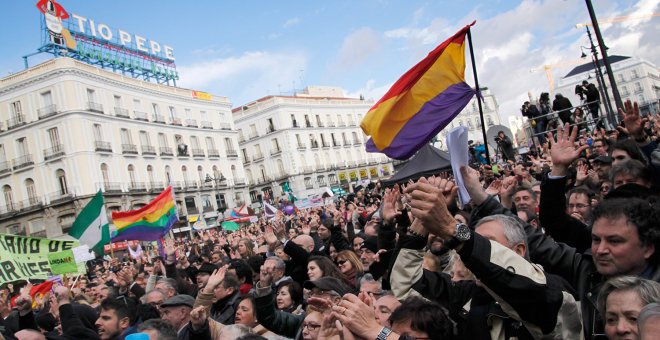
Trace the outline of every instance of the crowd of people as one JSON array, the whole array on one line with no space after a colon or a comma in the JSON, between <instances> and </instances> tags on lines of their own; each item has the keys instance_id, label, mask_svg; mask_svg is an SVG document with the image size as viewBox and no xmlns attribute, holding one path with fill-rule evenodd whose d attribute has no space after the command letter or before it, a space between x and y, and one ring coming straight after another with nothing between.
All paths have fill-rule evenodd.
<instances>
[{"instance_id":1,"label":"crowd of people","mask_svg":"<svg viewBox=\"0 0 660 340\"><path fill-rule=\"evenodd\" d=\"M162 250L146 249L139 255L89 261L88 274L55 287L43 297L29 296L30 286L9 290L6 284L0 305L0 332L5 339L356 339L660 339L660 207L658 186L660 177L660 116L641 117L636 104L626 103L621 126L610 131L596 128L590 131L575 124L560 125L540 141L544 145L524 155L513 154L496 167L480 162L460 169L460 174L443 174L386 187L378 183L322 205L243 225L238 231L206 230L185 238L167 239ZM470 202L458 202L458 189L468 192Z\"/></svg>"}]
</instances>

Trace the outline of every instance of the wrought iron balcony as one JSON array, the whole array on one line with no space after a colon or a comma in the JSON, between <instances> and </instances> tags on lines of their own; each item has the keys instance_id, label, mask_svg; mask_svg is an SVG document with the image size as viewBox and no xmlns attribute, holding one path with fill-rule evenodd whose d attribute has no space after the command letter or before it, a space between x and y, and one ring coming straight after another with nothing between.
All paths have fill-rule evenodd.
<instances>
[{"instance_id":1,"label":"wrought iron balcony","mask_svg":"<svg viewBox=\"0 0 660 340\"><path fill-rule=\"evenodd\" d=\"M334 127L336 126L335 122L328 122L328 127Z\"/></svg>"},{"instance_id":2,"label":"wrought iron balcony","mask_svg":"<svg viewBox=\"0 0 660 340\"><path fill-rule=\"evenodd\" d=\"M267 128L267 132L266 132L267 134L274 133L276 130L274 126L270 125Z\"/></svg>"},{"instance_id":3,"label":"wrought iron balcony","mask_svg":"<svg viewBox=\"0 0 660 340\"><path fill-rule=\"evenodd\" d=\"M155 156L156 154L156 149L154 146L148 145L141 145L142 155L151 155Z\"/></svg>"},{"instance_id":4,"label":"wrought iron balcony","mask_svg":"<svg viewBox=\"0 0 660 340\"><path fill-rule=\"evenodd\" d=\"M159 146L160 156L172 156L174 155L173 150L171 147L165 147L161 146L160 148Z\"/></svg>"},{"instance_id":5,"label":"wrought iron balcony","mask_svg":"<svg viewBox=\"0 0 660 340\"><path fill-rule=\"evenodd\" d=\"M129 183L128 188L129 192L146 192L147 190L145 183L141 182L131 182L133 183Z\"/></svg>"},{"instance_id":6,"label":"wrought iron balcony","mask_svg":"<svg viewBox=\"0 0 660 340\"><path fill-rule=\"evenodd\" d=\"M119 107L114 107L115 116L125 118L130 118L129 112L128 109L123 108Z\"/></svg>"},{"instance_id":7,"label":"wrought iron balcony","mask_svg":"<svg viewBox=\"0 0 660 340\"><path fill-rule=\"evenodd\" d=\"M205 157L205 154L203 149L192 148L192 153L193 157Z\"/></svg>"},{"instance_id":8,"label":"wrought iron balcony","mask_svg":"<svg viewBox=\"0 0 660 340\"><path fill-rule=\"evenodd\" d=\"M61 203L72 200L76 196L70 191L64 191L60 190L55 192L54 192L47 195L48 199L48 201L51 204Z\"/></svg>"},{"instance_id":9,"label":"wrought iron balcony","mask_svg":"<svg viewBox=\"0 0 660 340\"><path fill-rule=\"evenodd\" d=\"M39 119L43 119L57 114L58 113L56 104L52 104L47 106L46 106L37 110L38 116Z\"/></svg>"},{"instance_id":10,"label":"wrought iron balcony","mask_svg":"<svg viewBox=\"0 0 660 340\"><path fill-rule=\"evenodd\" d=\"M170 123L171 125L182 126L182 124L181 119L177 118L173 118L175 119L172 119Z\"/></svg>"},{"instance_id":11,"label":"wrought iron balcony","mask_svg":"<svg viewBox=\"0 0 660 340\"><path fill-rule=\"evenodd\" d=\"M198 127L198 125L197 120L193 119L186 119L186 121L185 122L187 127Z\"/></svg>"},{"instance_id":12,"label":"wrought iron balcony","mask_svg":"<svg viewBox=\"0 0 660 340\"><path fill-rule=\"evenodd\" d=\"M136 145L134 144L122 144L122 154L133 154L137 155L138 154L138 150Z\"/></svg>"},{"instance_id":13,"label":"wrought iron balcony","mask_svg":"<svg viewBox=\"0 0 660 340\"><path fill-rule=\"evenodd\" d=\"M196 189L198 188L198 184L197 181L191 180L186 180L185 182L184 180L185 188L190 189Z\"/></svg>"},{"instance_id":14,"label":"wrought iron balcony","mask_svg":"<svg viewBox=\"0 0 660 340\"><path fill-rule=\"evenodd\" d=\"M166 124L164 116L160 114L152 114L153 122L157 123Z\"/></svg>"},{"instance_id":15,"label":"wrought iron balcony","mask_svg":"<svg viewBox=\"0 0 660 340\"><path fill-rule=\"evenodd\" d=\"M256 132L251 132L248 137L249 137L250 141L251 140L255 139L259 137L259 134L255 131Z\"/></svg>"},{"instance_id":16,"label":"wrought iron balcony","mask_svg":"<svg viewBox=\"0 0 660 340\"><path fill-rule=\"evenodd\" d=\"M282 171L280 172L279 172L275 175L274 180L277 181L284 179L290 176L289 175L286 171Z\"/></svg>"},{"instance_id":17,"label":"wrought iron balcony","mask_svg":"<svg viewBox=\"0 0 660 340\"><path fill-rule=\"evenodd\" d=\"M223 130L231 130L231 124L229 123L220 123L220 129Z\"/></svg>"},{"instance_id":18,"label":"wrought iron balcony","mask_svg":"<svg viewBox=\"0 0 660 340\"><path fill-rule=\"evenodd\" d=\"M152 191L162 191L164 188L164 186L162 182L149 182L149 190Z\"/></svg>"},{"instance_id":19,"label":"wrought iron balcony","mask_svg":"<svg viewBox=\"0 0 660 340\"><path fill-rule=\"evenodd\" d=\"M95 141L95 151L106 152L112 152L111 142L101 141Z\"/></svg>"},{"instance_id":20,"label":"wrought iron balcony","mask_svg":"<svg viewBox=\"0 0 660 340\"><path fill-rule=\"evenodd\" d=\"M246 180L243 178L238 178L234 179L234 184L237 186L243 186L247 185Z\"/></svg>"},{"instance_id":21,"label":"wrought iron balcony","mask_svg":"<svg viewBox=\"0 0 660 340\"><path fill-rule=\"evenodd\" d=\"M145 112L135 110L134 113L134 118L137 120L144 121L148 121L148 114Z\"/></svg>"},{"instance_id":22,"label":"wrought iron balcony","mask_svg":"<svg viewBox=\"0 0 660 340\"><path fill-rule=\"evenodd\" d=\"M13 115L11 119L7 120L7 129L10 130L12 129L26 124L25 117L22 113L17 115Z\"/></svg>"},{"instance_id":23,"label":"wrought iron balcony","mask_svg":"<svg viewBox=\"0 0 660 340\"><path fill-rule=\"evenodd\" d=\"M63 145L61 143L50 148L44 149L44 160L46 161L60 157L64 155L65 154Z\"/></svg>"},{"instance_id":24,"label":"wrought iron balcony","mask_svg":"<svg viewBox=\"0 0 660 340\"><path fill-rule=\"evenodd\" d=\"M107 193L121 193L122 191L121 183L117 182L104 182L100 183L97 183L102 190Z\"/></svg>"},{"instance_id":25,"label":"wrought iron balcony","mask_svg":"<svg viewBox=\"0 0 660 340\"><path fill-rule=\"evenodd\" d=\"M7 174L11 173L12 169L10 162L6 161L2 161L4 162L0 162L0 175Z\"/></svg>"},{"instance_id":26,"label":"wrought iron balcony","mask_svg":"<svg viewBox=\"0 0 660 340\"><path fill-rule=\"evenodd\" d=\"M307 149L307 146L303 143L298 143L297 145L297 149L299 150L303 150Z\"/></svg>"},{"instance_id":27,"label":"wrought iron balcony","mask_svg":"<svg viewBox=\"0 0 660 340\"><path fill-rule=\"evenodd\" d=\"M303 173L306 174L310 174L314 172L315 170L313 166L304 166L303 169Z\"/></svg>"},{"instance_id":28,"label":"wrought iron balcony","mask_svg":"<svg viewBox=\"0 0 660 340\"><path fill-rule=\"evenodd\" d=\"M342 121L339 121L337 124L338 127L345 127L346 125L346 123Z\"/></svg>"},{"instance_id":29,"label":"wrought iron balcony","mask_svg":"<svg viewBox=\"0 0 660 340\"><path fill-rule=\"evenodd\" d=\"M201 128L206 129L213 129L213 125L211 121L201 121Z\"/></svg>"},{"instance_id":30,"label":"wrought iron balcony","mask_svg":"<svg viewBox=\"0 0 660 340\"><path fill-rule=\"evenodd\" d=\"M232 149L228 149L227 151L226 149L227 157L238 157L238 154L236 150Z\"/></svg>"},{"instance_id":31,"label":"wrought iron balcony","mask_svg":"<svg viewBox=\"0 0 660 340\"><path fill-rule=\"evenodd\" d=\"M220 157L219 150L215 149L208 149L208 157L211 158L218 158Z\"/></svg>"},{"instance_id":32,"label":"wrought iron balcony","mask_svg":"<svg viewBox=\"0 0 660 340\"><path fill-rule=\"evenodd\" d=\"M93 112L104 113L103 106L102 104L94 102L89 101L87 104L87 106L88 110Z\"/></svg>"},{"instance_id":33,"label":"wrought iron balcony","mask_svg":"<svg viewBox=\"0 0 660 340\"><path fill-rule=\"evenodd\" d=\"M13 170L16 170L32 166L34 165L34 162L31 154L27 154L16 158L12 160L12 166Z\"/></svg>"},{"instance_id":34,"label":"wrought iron balcony","mask_svg":"<svg viewBox=\"0 0 660 340\"><path fill-rule=\"evenodd\" d=\"M253 156L253 161L258 162L256 161L260 161L264 159L264 155L262 153L258 153Z\"/></svg>"},{"instance_id":35,"label":"wrought iron balcony","mask_svg":"<svg viewBox=\"0 0 660 340\"><path fill-rule=\"evenodd\" d=\"M278 148L274 148L270 150L270 155L273 156L278 155L282 153L282 149Z\"/></svg>"}]
</instances>

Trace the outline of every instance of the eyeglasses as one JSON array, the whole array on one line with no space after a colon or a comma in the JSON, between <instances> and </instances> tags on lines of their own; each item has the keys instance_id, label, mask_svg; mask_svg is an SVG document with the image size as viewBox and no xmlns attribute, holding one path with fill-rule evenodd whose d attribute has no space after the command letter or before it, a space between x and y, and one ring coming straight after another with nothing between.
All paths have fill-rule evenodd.
<instances>
[{"instance_id":1,"label":"eyeglasses","mask_svg":"<svg viewBox=\"0 0 660 340\"><path fill-rule=\"evenodd\" d=\"M341 266L343 265L348 261L346 260L339 260L336 262L337 266Z\"/></svg>"},{"instance_id":2,"label":"eyeglasses","mask_svg":"<svg viewBox=\"0 0 660 340\"><path fill-rule=\"evenodd\" d=\"M321 327L321 325L319 324L307 323L303 323L302 327L303 331L306 327L307 328L311 331L314 331Z\"/></svg>"}]
</instances>

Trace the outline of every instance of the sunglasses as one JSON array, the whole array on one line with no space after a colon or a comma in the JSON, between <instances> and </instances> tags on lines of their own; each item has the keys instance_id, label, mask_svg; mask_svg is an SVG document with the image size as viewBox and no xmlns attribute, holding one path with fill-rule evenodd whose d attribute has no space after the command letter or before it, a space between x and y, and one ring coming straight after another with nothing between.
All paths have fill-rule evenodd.
<instances>
[{"instance_id":1,"label":"sunglasses","mask_svg":"<svg viewBox=\"0 0 660 340\"><path fill-rule=\"evenodd\" d=\"M343 265L348 261L346 260L339 260L335 263L339 266Z\"/></svg>"}]
</instances>

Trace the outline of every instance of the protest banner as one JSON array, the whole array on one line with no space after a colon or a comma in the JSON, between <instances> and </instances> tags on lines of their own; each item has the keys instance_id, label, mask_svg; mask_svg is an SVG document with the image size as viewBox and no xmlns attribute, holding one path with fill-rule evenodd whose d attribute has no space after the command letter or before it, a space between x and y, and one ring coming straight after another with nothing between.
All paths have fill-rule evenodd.
<instances>
[{"instance_id":1,"label":"protest banner","mask_svg":"<svg viewBox=\"0 0 660 340\"><path fill-rule=\"evenodd\" d=\"M65 250L65 251L50 253L48 255L48 260L53 274L77 273L78 271L74 256L73 250Z\"/></svg>"},{"instance_id":2,"label":"protest banner","mask_svg":"<svg viewBox=\"0 0 660 340\"><path fill-rule=\"evenodd\" d=\"M34 279L45 279L53 275L49 263L48 254L72 249L79 246L79 241L66 241L4 234L0 234L0 284L19 280ZM84 263L78 264L79 271L85 272Z\"/></svg>"}]
</instances>

